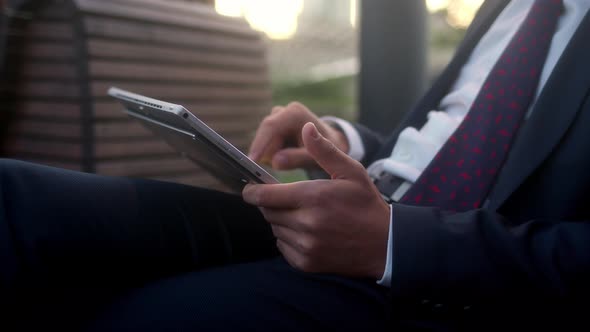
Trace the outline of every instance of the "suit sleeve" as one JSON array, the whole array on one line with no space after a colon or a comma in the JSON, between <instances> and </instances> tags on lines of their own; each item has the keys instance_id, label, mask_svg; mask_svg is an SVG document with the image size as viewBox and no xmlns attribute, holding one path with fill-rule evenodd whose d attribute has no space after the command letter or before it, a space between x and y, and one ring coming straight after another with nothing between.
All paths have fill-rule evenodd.
<instances>
[{"instance_id":1,"label":"suit sleeve","mask_svg":"<svg viewBox=\"0 0 590 332\"><path fill-rule=\"evenodd\" d=\"M385 142L385 138L379 134L364 126L360 124L356 123L354 127L357 131L361 139L364 149L364 156L360 161L366 168L375 158L375 156L379 150Z\"/></svg>"},{"instance_id":2,"label":"suit sleeve","mask_svg":"<svg viewBox=\"0 0 590 332\"><path fill-rule=\"evenodd\" d=\"M467 308L487 303L503 303L502 309L526 303L552 303L565 299L587 296L590 277L590 221L569 221L542 219L532 220L512 227L510 221L498 214L484 209L474 210L463 213L450 214L435 208L416 207L393 204L393 271L391 285L392 298L443 304L450 303Z\"/></svg>"}]
</instances>

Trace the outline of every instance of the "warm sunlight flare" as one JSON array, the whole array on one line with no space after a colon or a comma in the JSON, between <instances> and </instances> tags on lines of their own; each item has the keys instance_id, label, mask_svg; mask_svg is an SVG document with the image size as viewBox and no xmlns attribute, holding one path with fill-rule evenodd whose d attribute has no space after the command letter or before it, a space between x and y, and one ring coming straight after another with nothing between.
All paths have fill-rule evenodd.
<instances>
[{"instance_id":1,"label":"warm sunlight flare","mask_svg":"<svg viewBox=\"0 0 590 332\"><path fill-rule=\"evenodd\" d=\"M242 16L242 0L215 0L215 8L218 13L225 16L237 17Z\"/></svg>"},{"instance_id":2,"label":"warm sunlight flare","mask_svg":"<svg viewBox=\"0 0 590 332\"><path fill-rule=\"evenodd\" d=\"M484 0L455 0L450 3L448 9L448 14L447 21L453 26L459 28L466 28L470 24L473 19L479 8L482 4Z\"/></svg>"},{"instance_id":3,"label":"warm sunlight flare","mask_svg":"<svg viewBox=\"0 0 590 332\"><path fill-rule=\"evenodd\" d=\"M482 4L484 0L426 0L426 5L430 13L434 13L442 10L446 10L448 23L454 27L459 28L465 28L470 24L479 8Z\"/></svg>"},{"instance_id":4,"label":"warm sunlight flare","mask_svg":"<svg viewBox=\"0 0 590 332\"><path fill-rule=\"evenodd\" d=\"M426 0L426 5L429 12L433 13L447 8L449 4L450 0Z\"/></svg>"},{"instance_id":5,"label":"warm sunlight flare","mask_svg":"<svg viewBox=\"0 0 590 332\"><path fill-rule=\"evenodd\" d=\"M357 21L357 9L358 4L357 0L350 0L350 24L354 27L356 27Z\"/></svg>"},{"instance_id":6,"label":"warm sunlight flare","mask_svg":"<svg viewBox=\"0 0 590 332\"><path fill-rule=\"evenodd\" d=\"M286 39L291 37L296 33L297 29L298 18L302 11L304 4L304 0L216 0L215 7L218 13L228 16L243 16L253 28L265 32L271 39Z\"/></svg>"}]
</instances>

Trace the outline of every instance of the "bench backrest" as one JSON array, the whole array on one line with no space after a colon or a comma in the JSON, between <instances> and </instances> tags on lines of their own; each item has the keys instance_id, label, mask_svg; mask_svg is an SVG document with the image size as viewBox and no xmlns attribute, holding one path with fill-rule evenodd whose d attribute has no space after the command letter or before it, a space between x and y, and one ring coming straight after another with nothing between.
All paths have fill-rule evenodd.
<instances>
[{"instance_id":1,"label":"bench backrest","mask_svg":"<svg viewBox=\"0 0 590 332\"><path fill-rule=\"evenodd\" d=\"M6 53L1 90L0 111L12 119L4 147L4 155L72 169L109 175L146 177L211 187L219 187L216 182L192 163L182 158L167 145L122 112L120 105L106 95L107 88L114 86L184 105L221 133L239 148L245 151L260 120L269 111L271 95L263 38L242 20L218 16L210 6L155 0L57 0L53 1L31 1L20 11L26 13L12 19L7 30Z\"/></svg>"}]
</instances>

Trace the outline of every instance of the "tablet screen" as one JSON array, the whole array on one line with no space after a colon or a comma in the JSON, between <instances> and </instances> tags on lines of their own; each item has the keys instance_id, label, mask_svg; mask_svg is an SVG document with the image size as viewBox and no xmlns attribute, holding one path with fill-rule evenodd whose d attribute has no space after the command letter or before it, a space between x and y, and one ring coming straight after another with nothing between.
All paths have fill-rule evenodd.
<instances>
[{"instance_id":1,"label":"tablet screen","mask_svg":"<svg viewBox=\"0 0 590 332\"><path fill-rule=\"evenodd\" d=\"M277 183L279 182L261 167L249 159L232 145L199 120L192 114L179 105L171 104L124 91L119 89L111 89L108 93L124 104L126 113L137 119L153 132L164 139L170 145L182 155L188 158L209 172L232 191L237 192L241 191L245 184L249 182L262 183ZM189 120L198 120L197 125ZM218 140L213 143L211 137Z\"/></svg>"}]
</instances>

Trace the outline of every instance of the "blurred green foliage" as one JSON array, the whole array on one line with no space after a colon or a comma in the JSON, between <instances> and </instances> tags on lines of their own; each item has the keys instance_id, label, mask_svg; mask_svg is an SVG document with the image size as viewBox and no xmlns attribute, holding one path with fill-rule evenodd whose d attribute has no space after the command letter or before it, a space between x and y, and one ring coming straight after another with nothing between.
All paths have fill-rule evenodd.
<instances>
[{"instance_id":1,"label":"blurred green foliage","mask_svg":"<svg viewBox=\"0 0 590 332\"><path fill-rule=\"evenodd\" d=\"M298 101L305 105L316 114L320 116L329 115L337 116L349 120L355 120L357 110L356 99L357 101L356 77L349 76L321 81L275 83L273 86L273 101L274 105L286 105L293 101Z\"/></svg>"}]
</instances>

